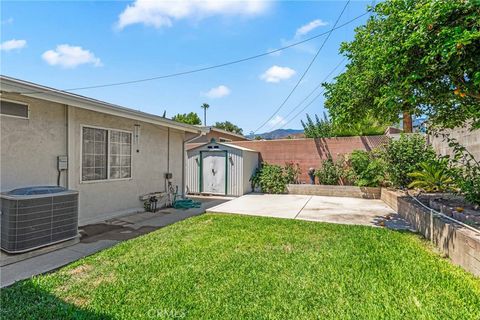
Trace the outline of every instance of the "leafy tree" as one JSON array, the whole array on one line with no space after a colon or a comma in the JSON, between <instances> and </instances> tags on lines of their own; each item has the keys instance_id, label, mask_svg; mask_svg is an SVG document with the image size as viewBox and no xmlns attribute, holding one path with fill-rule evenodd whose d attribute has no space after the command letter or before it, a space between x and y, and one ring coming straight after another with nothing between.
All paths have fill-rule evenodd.
<instances>
[{"instance_id":1,"label":"leafy tree","mask_svg":"<svg viewBox=\"0 0 480 320\"><path fill-rule=\"evenodd\" d=\"M238 134L243 135L243 129L242 129L239 127L228 121L223 121L225 122L216 122L214 125L214 127L227 131Z\"/></svg>"},{"instance_id":2,"label":"leafy tree","mask_svg":"<svg viewBox=\"0 0 480 320\"><path fill-rule=\"evenodd\" d=\"M405 132L411 131L411 115L428 115L431 125L450 128L461 125L468 120L473 120L473 128L480 128L480 5L478 0L387 0L378 4L372 9L374 13L365 25L357 28L354 41L342 44L340 52L350 59L345 72L337 77L335 82L324 84L326 100L325 104L335 125L346 125L357 122L368 116L374 116L389 122L395 122L403 115Z\"/></svg>"},{"instance_id":3,"label":"leafy tree","mask_svg":"<svg viewBox=\"0 0 480 320\"><path fill-rule=\"evenodd\" d=\"M304 129L305 137L310 138L320 138L331 137L333 133L332 125L330 121L324 112L323 119L321 119L315 114L315 121L314 123L309 114L305 115L307 119L305 123L302 119L301 123Z\"/></svg>"},{"instance_id":4,"label":"leafy tree","mask_svg":"<svg viewBox=\"0 0 480 320\"><path fill-rule=\"evenodd\" d=\"M375 135L379 135L383 134L387 126L387 125L378 122L371 117L367 117L353 124L346 126L348 125L335 126L324 112L323 119L321 119L315 114L315 122L311 119L310 115L306 115L307 119L306 122L301 121L304 131L305 137L310 138L325 138L330 137L353 136Z\"/></svg>"},{"instance_id":5,"label":"leafy tree","mask_svg":"<svg viewBox=\"0 0 480 320\"><path fill-rule=\"evenodd\" d=\"M193 125L201 125L202 123L198 115L194 112L191 112L187 114L178 114L172 117L172 120L179 122L180 122Z\"/></svg>"}]
</instances>

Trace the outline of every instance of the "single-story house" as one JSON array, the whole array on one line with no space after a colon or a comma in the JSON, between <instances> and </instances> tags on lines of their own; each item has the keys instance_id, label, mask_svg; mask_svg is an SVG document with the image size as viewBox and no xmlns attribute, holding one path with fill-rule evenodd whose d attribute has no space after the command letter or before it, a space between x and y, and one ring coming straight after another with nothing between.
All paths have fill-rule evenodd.
<instances>
[{"instance_id":1,"label":"single-story house","mask_svg":"<svg viewBox=\"0 0 480 320\"><path fill-rule=\"evenodd\" d=\"M258 152L247 148L230 144L217 142L213 138L211 142L192 148L187 151L186 180L186 188L188 193L195 194L206 194L236 196L240 196L253 191L250 179L255 172L259 165L259 156Z\"/></svg>"},{"instance_id":2,"label":"single-story house","mask_svg":"<svg viewBox=\"0 0 480 320\"><path fill-rule=\"evenodd\" d=\"M185 189L185 145L188 141L186 134L197 137L205 133L205 129L180 123L155 115L142 112L71 93L1 75L1 119L1 174L0 187L2 192L22 187L40 185L60 185L79 192L79 225L89 224L118 216L143 210L143 203L139 197L153 192L166 192L169 180L182 194Z\"/></svg>"}]
</instances>

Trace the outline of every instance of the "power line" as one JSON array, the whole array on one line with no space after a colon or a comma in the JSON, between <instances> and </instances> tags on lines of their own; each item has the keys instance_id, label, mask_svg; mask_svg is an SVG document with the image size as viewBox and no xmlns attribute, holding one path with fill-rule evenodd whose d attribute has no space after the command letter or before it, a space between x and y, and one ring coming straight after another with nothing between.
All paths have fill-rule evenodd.
<instances>
[{"instance_id":1,"label":"power line","mask_svg":"<svg viewBox=\"0 0 480 320\"><path fill-rule=\"evenodd\" d=\"M295 119L304 111L314 102L322 95L325 90L326 89L322 89L307 105L303 108L290 120L281 126L279 129L281 129L283 128ZM337 65L337 66L331 73L337 68L338 68L339 65Z\"/></svg>"},{"instance_id":2,"label":"power line","mask_svg":"<svg viewBox=\"0 0 480 320\"><path fill-rule=\"evenodd\" d=\"M324 82L332 75L335 71L346 59L345 57L325 78L321 83L314 88L310 94L297 105L285 118L288 118L293 112L296 109L308 99L322 84ZM324 89L318 94L301 110L291 119L280 127L279 129L283 128L295 119L311 105L324 92ZM376 0L372 0L371 5L371 7L369 11L371 13L370 16L373 14L373 10L376 4Z\"/></svg>"},{"instance_id":3,"label":"power line","mask_svg":"<svg viewBox=\"0 0 480 320\"><path fill-rule=\"evenodd\" d=\"M325 45L338 23L340 19L345 11L351 0L348 0L342 10L340 14L337 18L333 27L328 33L327 36L318 50L312 59L304 72L290 92L287 96L271 116L258 127L254 132L255 133L260 129L264 127L282 108L286 103L295 91L305 76L308 72Z\"/></svg>"},{"instance_id":4,"label":"power line","mask_svg":"<svg viewBox=\"0 0 480 320\"><path fill-rule=\"evenodd\" d=\"M350 20L327 31L313 36L286 46L282 47L259 54L240 59L218 64L196 69L189 70L181 72L133 80L128 81L118 82L71 88L60 90L58 91L75 91L99 88L117 86L125 85L156 80L186 75L210 70L228 66L244 62L262 57L294 47L304 43L329 34L333 31L341 28L369 14L369 10L360 15L355 17ZM28 94L43 93L43 91L34 91L30 92L23 92L23 94Z\"/></svg>"},{"instance_id":5,"label":"power line","mask_svg":"<svg viewBox=\"0 0 480 320\"><path fill-rule=\"evenodd\" d=\"M313 95L315 91L319 89L325 81L327 81L330 77L346 60L346 58L343 58L328 74L312 91L285 116L284 119L286 119L305 102L309 98ZM296 116L292 119L293 120ZM273 129L276 125L272 128ZM284 126L280 127L283 128L283 127Z\"/></svg>"}]
</instances>

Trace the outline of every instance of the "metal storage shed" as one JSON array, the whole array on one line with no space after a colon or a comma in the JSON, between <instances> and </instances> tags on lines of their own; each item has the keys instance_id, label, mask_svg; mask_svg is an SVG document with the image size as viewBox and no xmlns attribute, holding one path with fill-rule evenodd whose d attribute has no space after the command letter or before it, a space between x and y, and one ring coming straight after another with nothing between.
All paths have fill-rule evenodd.
<instances>
[{"instance_id":1,"label":"metal storage shed","mask_svg":"<svg viewBox=\"0 0 480 320\"><path fill-rule=\"evenodd\" d=\"M213 138L210 143L199 146L187 151L186 174L186 182L187 192L191 194L209 194L235 196L240 196L252 191L250 179L259 165L259 159L258 152L253 150L238 146L224 143L218 143Z\"/></svg>"}]
</instances>

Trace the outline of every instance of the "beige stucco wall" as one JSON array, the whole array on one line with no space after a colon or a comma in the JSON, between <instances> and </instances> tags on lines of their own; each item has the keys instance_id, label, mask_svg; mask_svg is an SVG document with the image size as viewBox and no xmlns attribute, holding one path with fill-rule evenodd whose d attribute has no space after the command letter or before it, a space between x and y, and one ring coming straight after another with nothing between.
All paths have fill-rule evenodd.
<instances>
[{"instance_id":1,"label":"beige stucco wall","mask_svg":"<svg viewBox=\"0 0 480 320\"><path fill-rule=\"evenodd\" d=\"M184 135L182 132L170 129L170 164L168 164L168 128L161 127L124 118L116 117L77 108L69 108L69 120L71 124L69 128L71 138L69 144L70 150L70 163L69 188L80 191L80 225L108 218L122 214L143 210L143 203L138 199L140 195L152 192L165 191L166 183L164 176L169 170L173 175L172 182L174 186L178 185L180 192L182 187L182 143ZM127 180L115 180L92 182L81 182L81 156L80 152L81 138L81 129L82 125L124 130L133 132L135 123L140 125L140 134L139 145L133 145L132 162L132 178Z\"/></svg>"},{"instance_id":2,"label":"beige stucco wall","mask_svg":"<svg viewBox=\"0 0 480 320\"><path fill-rule=\"evenodd\" d=\"M9 100L28 103L30 112L29 119L24 119L5 116L0 116L1 128L0 147L1 151L0 158L0 188L2 192L16 188L34 185L57 185L57 156L67 154L66 137L67 132L66 125L66 107L60 104L24 97L18 95L2 93L1 98ZM66 175L62 175L62 184L66 183Z\"/></svg>"},{"instance_id":3,"label":"beige stucco wall","mask_svg":"<svg viewBox=\"0 0 480 320\"><path fill-rule=\"evenodd\" d=\"M57 173L56 156L61 155L69 155L69 169L63 176L61 184L79 192L79 224L83 225L103 220L124 214L143 210L143 204L139 199L140 195L152 192L165 191L166 186L165 173L169 171L173 174L172 184L182 190L182 144L185 132L128 119L35 99L17 98L9 100L30 102L30 120L1 117L1 187L3 191L24 186L41 185L56 185ZM133 132L135 124L140 125L140 134L139 145L133 144L132 161L132 178L127 180L116 180L93 182L81 182L81 125L124 130ZM170 152L168 152L168 131L170 131Z\"/></svg>"}]
</instances>

